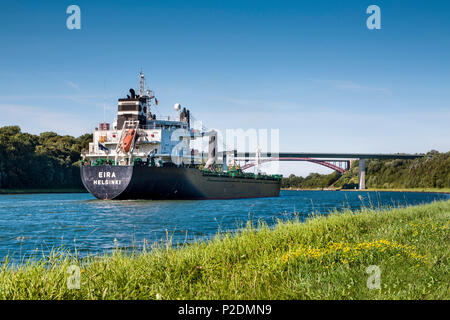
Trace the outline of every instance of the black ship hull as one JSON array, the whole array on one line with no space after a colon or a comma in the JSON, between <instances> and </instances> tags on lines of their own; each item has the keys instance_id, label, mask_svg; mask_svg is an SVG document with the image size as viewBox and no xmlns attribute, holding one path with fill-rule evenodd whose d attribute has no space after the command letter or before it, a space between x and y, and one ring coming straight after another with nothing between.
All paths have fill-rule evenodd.
<instances>
[{"instance_id":1,"label":"black ship hull","mask_svg":"<svg viewBox=\"0 0 450 320\"><path fill-rule=\"evenodd\" d=\"M275 197L279 196L281 180L275 179L266 179L243 177L233 177L229 175L208 175L197 169L192 168L123 166L100 165L102 166L81 166L81 179L86 189L97 198L112 200L145 199L159 200L166 199L228 199L262 197Z\"/></svg>"}]
</instances>

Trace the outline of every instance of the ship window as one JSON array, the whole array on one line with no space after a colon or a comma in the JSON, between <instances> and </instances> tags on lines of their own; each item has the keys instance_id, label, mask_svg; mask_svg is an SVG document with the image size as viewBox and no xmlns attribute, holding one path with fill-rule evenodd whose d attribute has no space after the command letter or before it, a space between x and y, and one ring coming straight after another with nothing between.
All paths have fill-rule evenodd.
<instances>
[{"instance_id":1,"label":"ship window","mask_svg":"<svg viewBox=\"0 0 450 320\"><path fill-rule=\"evenodd\" d=\"M137 105L119 105L118 107L118 111L135 111L139 110L140 112L140 110Z\"/></svg>"}]
</instances>

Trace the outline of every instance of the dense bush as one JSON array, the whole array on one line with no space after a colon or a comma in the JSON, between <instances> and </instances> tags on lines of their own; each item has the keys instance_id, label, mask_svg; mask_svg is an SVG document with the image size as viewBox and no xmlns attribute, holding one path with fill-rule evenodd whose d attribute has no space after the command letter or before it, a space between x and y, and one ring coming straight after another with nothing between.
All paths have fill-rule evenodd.
<instances>
[{"instance_id":1,"label":"dense bush","mask_svg":"<svg viewBox=\"0 0 450 320\"><path fill-rule=\"evenodd\" d=\"M306 189L319 188L324 188L328 187L334 183L340 178L340 174L338 172L334 172L328 175L323 175L316 173L312 173L305 178L297 176L292 174L287 178L283 178L281 188L302 188Z\"/></svg>"},{"instance_id":2,"label":"dense bush","mask_svg":"<svg viewBox=\"0 0 450 320\"><path fill-rule=\"evenodd\" d=\"M92 135L86 134L77 138L69 136L61 136L53 132L43 132L39 136L26 133L22 133L18 126L7 126L0 128L0 189L15 188L21 189L32 188L82 188L79 171L80 153L83 148L87 148L89 143L92 139Z\"/></svg>"}]
</instances>

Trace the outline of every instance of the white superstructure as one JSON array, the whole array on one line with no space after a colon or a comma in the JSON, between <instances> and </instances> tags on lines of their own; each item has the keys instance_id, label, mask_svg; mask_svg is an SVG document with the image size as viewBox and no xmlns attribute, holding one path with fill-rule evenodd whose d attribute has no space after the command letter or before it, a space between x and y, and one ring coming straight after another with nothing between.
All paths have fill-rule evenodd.
<instances>
[{"instance_id":1,"label":"white superstructure","mask_svg":"<svg viewBox=\"0 0 450 320\"><path fill-rule=\"evenodd\" d=\"M211 135L211 133L200 132L191 128L190 121L190 111L176 103L177 118L173 120L158 118L151 111L152 102L158 103L152 91L144 89L145 81L144 75L140 72L140 95L136 94L134 90L130 88L130 95L122 99L118 99L118 110L117 117L111 126L107 123L103 123L93 132L93 142L90 143L88 152L82 155L85 161L96 161L100 159L105 159L115 165L132 165L135 160L144 162L153 161L157 166L167 162L171 162L177 165L199 163L199 158L190 147L190 142L193 138Z\"/></svg>"}]
</instances>

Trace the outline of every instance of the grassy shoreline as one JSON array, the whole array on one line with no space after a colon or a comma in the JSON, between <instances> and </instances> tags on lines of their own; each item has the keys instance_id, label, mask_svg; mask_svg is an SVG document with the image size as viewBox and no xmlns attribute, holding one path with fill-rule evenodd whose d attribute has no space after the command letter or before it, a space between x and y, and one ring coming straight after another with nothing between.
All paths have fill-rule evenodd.
<instances>
[{"instance_id":1,"label":"grassy shoreline","mask_svg":"<svg viewBox=\"0 0 450 320\"><path fill-rule=\"evenodd\" d=\"M387 191L392 192L411 192L430 193L442 193L449 194L450 192L450 188L414 188L406 189L408 188L387 189L371 188L365 190L370 191L376 191L383 192Z\"/></svg>"},{"instance_id":2,"label":"grassy shoreline","mask_svg":"<svg viewBox=\"0 0 450 320\"><path fill-rule=\"evenodd\" d=\"M210 241L193 243L177 249L168 245L155 245L130 255L118 250L110 254L79 260L72 256L56 253L41 261L18 266L4 263L0 271L0 299L450 299L449 280L450 200L430 204L377 212L369 209L355 212L346 212L314 217L303 223L298 221L281 222L273 228L249 223L234 234L220 234ZM67 288L68 270L72 264L80 267L80 289ZM380 289L368 289L367 282L370 276L367 268L374 265L380 268Z\"/></svg>"},{"instance_id":3,"label":"grassy shoreline","mask_svg":"<svg viewBox=\"0 0 450 320\"><path fill-rule=\"evenodd\" d=\"M450 194L450 188L400 188L396 189L396 188L391 189L371 188L366 189L362 190L356 189L323 189L319 188L311 189L306 189L308 188L303 189L297 188L299 189L293 188L281 188L281 190L307 191L357 191L355 192L362 191L366 191L389 192L407 192L430 193L439 193Z\"/></svg>"}]
</instances>

